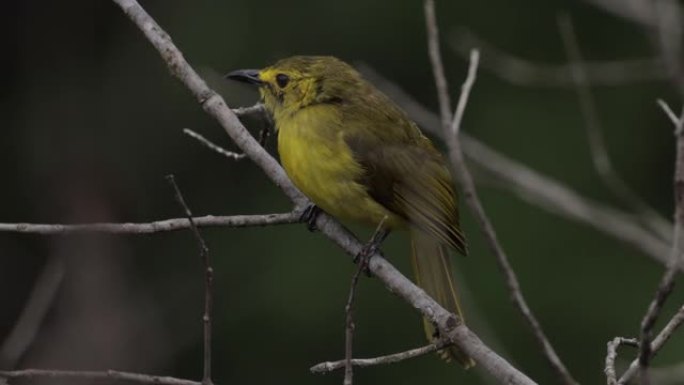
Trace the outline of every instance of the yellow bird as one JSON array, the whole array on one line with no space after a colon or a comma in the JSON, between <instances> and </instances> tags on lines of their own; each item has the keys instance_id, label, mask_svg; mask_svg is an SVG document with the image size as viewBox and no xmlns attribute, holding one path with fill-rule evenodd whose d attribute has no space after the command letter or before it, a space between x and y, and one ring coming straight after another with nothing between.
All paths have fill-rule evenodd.
<instances>
[{"instance_id":1,"label":"yellow bird","mask_svg":"<svg viewBox=\"0 0 684 385\"><path fill-rule=\"evenodd\" d=\"M351 66L336 58L327 56L296 56L281 60L261 70L240 70L229 73L226 77L257 85L265 107L273 117L278 135L278 150L283 167L296 186L322 210L342 220L352 220L376 227L382 220L387 230L408 229L411 236L412 251L411 256L417 284L446 309L462 317L456 292L448 250L449 246L465 256L467 251L465 238L460 229L457 197L453 188L452 178L442 156L408 116L384 94L368 82ZM474 361L455 346L440 352L447 359L455 359L467 368L474 365ZM425 319L425 328L429 341L436 337L435 328Z\"/></svg>"}]
</instances>

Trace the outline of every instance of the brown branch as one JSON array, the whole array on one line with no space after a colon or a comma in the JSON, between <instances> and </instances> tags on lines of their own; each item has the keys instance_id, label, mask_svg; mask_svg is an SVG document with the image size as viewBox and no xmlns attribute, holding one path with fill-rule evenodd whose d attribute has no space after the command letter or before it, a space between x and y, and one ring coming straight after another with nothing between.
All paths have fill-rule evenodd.
<instances>
[{"instance_id":1,"label":"brown branch","mask_svg":"<svg viewBox=\"0 0 684 385\"><path fill-rule=\"evenodd\" d=\"M674 198L675 202L673 244L669 262L659 284L653 299L649 305L641 323L639 364L641 381L642 385L649 385L648 369L652 355L651 344L652 330L665 302L672 291L674 284L674 280L679 271L678 267L681 262L682 227L684 223L684 136L681 131L684 124L684 107L675 127L676 153L674 179ZM672 109L666 108L666 113ZM662 101L660 105L667 105Z\"/></svg>"},{"instance_id":2,"label":"brown branch","mask_svg":"<svg viewBox=\"0 0 684 385\"><path fill-rule=\"evenodd\" d=\"M166 62L173 76L177 77L193 94L206 112L215 118L242 151L261 168L264 173L295 203L295 207L304 207L308 201L292 184L276 161L267 153L249 133L219 95L209 88L185 60L170 38L135 0L113 0L140 29ZM392 292L401 297L437 326L441 335L448 336L467 354L477 361L483 369L505 384L534 384L534 382L486 346L479 338L447 311L405 277L377 252L369 261L369 270ZM316 226L321 232L353 256L361 250L362 244L336 221L324 213L317 217Z\"/></svg>"},{"instance_id":3,"label":"brown branch","mask_svg":"<svg viewBox=\"0 0 684 385\"><path fill-rule=\"evenodd\" d=\"M453 345L453 342L446 340L441 341L413 349L402 352L372 358L354 359L350 361L351 365L359 367L366 367L397 363L406 360L429 354L440 350L446 347ZM347 363L347 358L337 361L329 361L320 363L310 368L311 373L323 374L346 367Z\"/></svg>"},{"instance_id":4,"label":"brown branch","mask_svg":"<svg viewBox=\"0 0 684 385\"><path fill-rule=\"evenodd\" d=\"M652 356L655 356L657 353L664 345L674 333L681 324L684 323L684 306L682 306L669 321L659 334L655 337L651 343L650 351ZM636 375L640 368L639 359L633 360L628 368L618 381L618 385L625 385Z\"/></svg>"},{"instance_id":5,"label":"brown branch","mask_svg":"<svg viewBox=\"0 0 684 385\"><path fill-rule=\"evenodd\" d=\"M212 316L212 305L213 269L211 265L209 254L209 250L193 219L192 213L183 196L177 184L173 175L168 175L167 179L171 185L174 191L175 198L181 207L190 225L193 234L197 242L201 259L205 269L204 290L203 335L203 370L202 385L213 385L211 372L212 364L211 354Z\"/></svg>"},{"instance_id":6,"label":"brown branch","mask_svg":"<svg viewBox=\"0 0 684 385\"><path fill-rule=\"evenodd\" d=\"M647 228L651 228L656 233L670 231L672 225L639 197L616 172L606 147L603 131L598 114L596 103L590 88L585 63L580 50L573 24L568 14L562 13L558 18L558 24L560 33L569 63L574 86L584 121L592 160L595 170L605 186L629 208L634 210L637 219Z\"/></svg>"},{"instance_id":7,"label":"brown branch","mask_svg":"<svg viewBox=\"0 0 684 385\"><path fill-rule=\"evenodd\" d=\"M135 373L111 370L105 371L81 371L59 370L35 369L24 369L26 370L6 371L0 371L0 377L8 379L56 378L63 379L111 380L120 380L149 385L202 385L202 383L195 381L166 376L159 376Z\"/></svg>"},{"instance_id":8,"label":"brown branch","mask_svg":"<svg viewBox=\"0 0 684 385\"><path fill-rule=\"evenodd\" d=\"M514 85L530 87L574 87L573 64L560 64L556 65L536 62L522 58L501 50L479 37L465 27L450 32L449 47L467 61L471 49L477 47L481 53L481 66L499 78ZM587 81L591 85L611 86L637 82L660 80L666 80L665 67L662 61L658 58L645 58L641 59L630 59L610 61L588 61L584 63Z\"/></svg>"},{"instance_id":9,"label":"brown branch","mask_svg":"<svg viewBox=\"0 0 684 385\"><path fill-rule=\"evenodd\" d=\"M638 347L639 345L638 340L634 339L630 339L622 337L616 337L607 343L607 352L605 362L605 367L604 371L606 375L607 381L607 385L617 385L617 378L615 368L615 361L617 357L617 349L622 345L626 345Z\"/></svg>"},{"instance_id":10,"label":"brown branch","mask_svg":"<svg viewBox=\"0 0 684 385\"><path fill-rule=\"evenodd\" d=\"M480 173L489 180L494 180L498 182L495 186L511 192L525 202L565 218L585 224L600 232L626 243L662 264L666 264L670 247L671 226L664 232L653 233L634 221L633 215L584 197L564 184L548 176L542 174L495 150L464 132L459 137L466 158ZM376 85L388 94L425 130L441 136L441 127L439 117L417 101L394 83L384 78L368 66L362 66L365 76L372 79Z\"/></svg>"},{"instance_id":11,"label":"brown branch","mask_svg":"<svg viewBox=\"0 0 684 385\"><path fill-rule=\"evenodd\" d=\"M503 274L512 300L531 328L545 356L564 384L572 385L576 383L558 356L526 302L522 293L518 279L499 241L495 230L484 209L477 193L473 179L466 165L460 142L457 135L459 131L463 112L476 75L479 58L478 50L473 50L470 55L470 64L467 77L462 88L458 103L453 118L449 110L442 110L443 134L444 139L447 144L452 167L464 193L465 199L481 230L491 251L496 257L499 267ZM430 50L430 58L436 79L445 78L441 64L438 41L435 40L437 28L433 0L426 0L425 4L427 29L436 33L428 32L429 46L435 48ZM441 104L449 103L449 98L446 89L438 88L438 97Z\"/></svg>"},{"instance_id":12,"label":"brown branch","mask_svg":"<svg viewBox=\"0 0 684 385\"><path fill-rule=\"evenodd\" d=\"M186 218L176 218L145 223L102 223L80 224L45 224L23 223L0 223L0 232L10 232L48 235L64 235L78 233L138 234L149 234L187 229L191 227ZM270 214L254 215L217 216L210 215L199 217L194 217L193 220L198 227L241 227L264 226L298 223L300 214L297 210L291 212Z\"/></svg>"}]
</instances>

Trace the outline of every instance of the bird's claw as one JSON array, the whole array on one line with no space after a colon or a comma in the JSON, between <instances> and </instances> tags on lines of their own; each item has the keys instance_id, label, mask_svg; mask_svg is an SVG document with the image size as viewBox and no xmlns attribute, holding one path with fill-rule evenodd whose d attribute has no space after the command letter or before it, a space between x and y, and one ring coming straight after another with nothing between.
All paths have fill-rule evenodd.
<instances>
[{"instance_id":1,"label":"bird's claw","mask_svg":"<svg viewBox=\"0 0 684 385\"><path fill-rule=\"evenodd\" d=\"M305 222L309 231L314 232L317 230L316 221L318 216L322 210L314 204L310 203L302 212L299 218L301 222Z\"/></svg>"}]
</instances>

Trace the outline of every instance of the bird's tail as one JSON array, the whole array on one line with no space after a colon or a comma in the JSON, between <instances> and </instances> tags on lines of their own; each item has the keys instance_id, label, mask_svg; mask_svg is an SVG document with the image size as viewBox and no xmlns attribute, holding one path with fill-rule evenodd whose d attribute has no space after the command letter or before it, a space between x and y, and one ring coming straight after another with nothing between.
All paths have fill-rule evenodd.
<instances>
[{"instance_id":1,"label":"bird's tail","mask_svg":"<svg viewBox=\"0 0 684 385\"><path fill-rule=\"evenodd\" d=\"M456 293L455 284L452 273L451 264L448 252L448 247L432 237L419 230L411 230L411 242L412 248L411 259L417 283L428 294L447 310L457 315L462 321L463 319ZM476 365L472 359L456 346L451 346L440 351L439 355L447 361L456 360L466 369ZM428 340L432 342L435 338L435 329L429 319L424 319L424 326Z\"/></svg>"}]
</instances>

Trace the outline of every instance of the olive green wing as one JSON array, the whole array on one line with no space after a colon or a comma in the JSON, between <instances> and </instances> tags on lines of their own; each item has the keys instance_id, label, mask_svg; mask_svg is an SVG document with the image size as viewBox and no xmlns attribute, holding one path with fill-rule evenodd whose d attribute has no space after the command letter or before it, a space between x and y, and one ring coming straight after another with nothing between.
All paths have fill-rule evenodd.
<instances>
[{"instance_id":1,"label":"olive green wing","mask_svg":"<svg viewBox=\"0 0 684 385\"><path fill-rule=\"evenodd\" d=\"M357 130L348 126L343 137L365 172L358 182L366 187L370 196L386 208L407 220L410 224L452 247L462 254L467 254L466 240L460 229L457 198L452 186L452 179L441 155L426 138L422 136L399 140L386 136L375 135L376 130Z\"/></svg>"}]
</instances>

